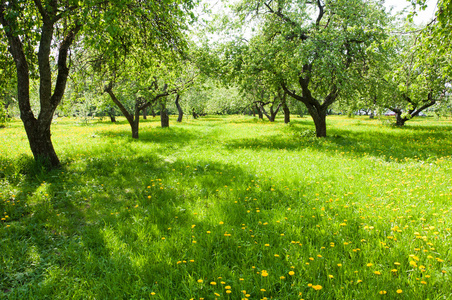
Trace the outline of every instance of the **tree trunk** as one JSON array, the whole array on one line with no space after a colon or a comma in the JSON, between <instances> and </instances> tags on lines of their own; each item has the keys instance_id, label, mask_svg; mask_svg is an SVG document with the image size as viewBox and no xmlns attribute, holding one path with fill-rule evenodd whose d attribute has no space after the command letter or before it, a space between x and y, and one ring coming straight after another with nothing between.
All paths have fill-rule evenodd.
<instances>
[{"instance_id":1,"label":"tree trunk","mask_svg":"<svg viewBox=\"0 0 452 300\"><path fill-rule=\"evenodd\" d=\"M132 138L137 139L139 138L139 129L140 111L140 103L138 99L136 99L135 104L135 109L133 121L130 123L132 131Z\"/></svg>"},{"instance_id":2,"label":"tree trunk","mask_svg":"<svg viewBox=\"0 0 452 300\"><path fill-rule=\"evenodd\" d=\"M178 110L178 117L177 122L182 122L183 116L183 111L179 103L179 101L180 95L178 94L177 93L175 103Z\"/></svg>"},{"instance_id":3,"label":"tree trunk","mask_svg":"<svg viewBox=\"0 0 452 300\"><path fill-rule=\"evenodd\" d=\"M51 168L56 168L60 166L60 162L55 152L51 139L50 128L54 113L64 94L69 70L67 63L68 51L81 27L80 23L67 29L64 37L59 44L57 64L58 70L55 79L54 87L52 92L52 70L50 62L51 46L52 42L59 42L54 39L54 26L58 18L56 17L60 12L55 11L44 14L40 11L41 16L43 21L40 30L40 37L37 57L40 82L39 92L40 110L38 118L35 117L31 109L29 93L29 67L21 38L15 33L19 27L18 22L17 15L11 14L5 18L5 6L17 5L16 1L10 2L3 1L0 5L0 22L8 42L8 49L15 61L17 76L17 81L18 99L21 118L24 124L31 150L36 161L43 161ZM27 37L23 37L26 44Z\"/></svg>"},{"instance_id":4,"label":"tree trunk","mask_svg":"<svg viewBox=\"0 0 452 300\"><path fill-rule=\"evenodd\" d=\"M151 114L153 117L154 119L156 117L156 113L153 107L151 110Z\"/></svg>"},{"instance_id":5,"label":"tree trunk","mask_svg":"<svg viewBox=\"0 0 452 300\"><path fill-rule=\"evenodd\" d=\"M316 136L319 137L326 137L326 109L322 109L322 108L318 109L314 106L308 105L310 106L307 106L309 114L310 114L314 122L316 130Z\"/></svg>"},{"instance_id":6,"label":"tree trunk","mask_svg":"<svg viewBox=\"0 0 452 300\"><path fill-rule=\"evenodd\" d=\"M167 110L165 101L161 101L160 103L161 105L160 109L161 123L161 127L164 128L169 127L169 119L168 110Z\"/></svg>"},{"instance_id":7,"label":"tree trunk","mask_svg":"<svg viewBox=\"0 0 452 300\"><path fill-rule=\"evenodd\" d=\"M284 93L282 100L282 106L284 113L284 120L285 124L291 123L290 122L290 111L287 105L286 98L286 93Z\"/></svg>"},{"instance_id":8,"label":"tree trunk","mask_svg":"<svg viewBox=\"0 0 452 300\"><path fill-rule=\"evenodd\" d=\"M107 92L112 100L118 107L126 118L131 127L132 131L132 138L138 139L139 115L140 112L139 107L139 103L138 99L136 99L135 104L135 114L133 115L128 111L115 95L112 89L113 85L111 81L108 86L105 86L104 91Z\"/></svg>"},{"instance_id":9,"label":"tree trunk","mask_svg":"<svg viewBox=\"0 0 452 300\"><path fill-rule=\"evenodd\" d=\"M147 118L147 108L144 108L143 111L143 119L146 120Z\"/></svg>"},{"instance_id":10,"label":"tree trunk","mask_svg":"<svg viewBox=\"0 0 452 300\"><path fill-rule=\"evenodd\" d=\"M38 161L51 168L55 168L60 166L60 162L57 156L55 151L51 140L50 123L44 124L36 120L36 126L31 128L28 126L25 127L28 138L31 150L36 161Z\"/></svg>"},{"instance_id":11,"label":"tree trunk","mask_svg":"<svg viewBox=\"0 0 452 300\"><path fill-rule=\"evenodd\" d=\"M396 113L396 126L404 126L404 125L407 120L406 118L402 118L401 113Z\"/></svg>"},{"instance_id":12,"label":"tree trunk","mask_svg":"<svg viewBox=\"0 0 452 300\"><path fill-rule=\"evenodd\" d=\"M262 120L263 120L263 113L259 106L256 104L255 107L257 111L258 114L258 118Z\"/></svg>"},{"instance_id":13,"label":"tree trunk","mask_svg":"<svg viewBox=\"0 0 452 300\"><path fill-rule=\"evenodd\" d=\"M111 107L109 112L108 114L111 120L111 122L114 122L112 123L116 122L115 113L115 111L113 107Z\"/></svg>"},{"instance_id":14,"label":"tree trunk","mask_svg":"<svg viewBox=\"0 0 452 300\"><path fill-rule=\"evenodd\" d=\"M198 114L196 113L194 108L193 107L192 114L193 118L196 119L198 118Z\"/></svg>"}]
</instances>

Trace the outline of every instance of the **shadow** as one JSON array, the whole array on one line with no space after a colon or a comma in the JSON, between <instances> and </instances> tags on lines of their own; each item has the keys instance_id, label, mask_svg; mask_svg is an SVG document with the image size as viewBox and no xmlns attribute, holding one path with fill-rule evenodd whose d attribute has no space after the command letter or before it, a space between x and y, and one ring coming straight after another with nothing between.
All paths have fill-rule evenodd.
<instances>
[{"instance_id":1,"label":"shadow","mask_svg":"<svg viewBox=\"0 0 452 300\"><path fill-rule=\"evenodd\" d=\"M297 121L281 129L286 135L276 134L249 138L237 139L227 142L226 147L232 151L243 148L262 149L283 149L295 151L306 148L320 152L329 151L330 155L334 155L332 151L351 157L368 156L385 160L396 160L400 161L408 159L431 161L450 155L452 148L450 140L451 134L447 127L437 126L423 126L419 125L400 128L392 127L382 129L376 128L369 130L369 126L375 126L375 124L353 124L357 128L363 127L363 130L349 130L334 126L330 126L327 138L316 138L312 123L308 121Z\"/></svg>"},{"instance_id":2,"label":"shadow","mask_svg":"<svg viewBox=\"0 0 452 300\"><path fill-rule=\"evenodd\" d=\"M147 142L163 144L180 145L185 144L197 138L198 137L189 130L179 127L175 127L163 128L160 127L156 128L144 128L140 129L139 139L132 139L130 130L108 131L103 131L98 134L102 137L124 138L130 142L147 143Z\"/></svg>"},{"instance_id":3,"label":"shadow","mask_svg":"<svg viewBox=\"0 0 452 300\"><path fill-rule=\"evenodd\" d=\"M253 176L239 168L224 164L201 160L194 166L183 160L169 161L163 160L156 154L133 152L130 147L122 150L129 155L120 157L111 153L108 145L95 156L81 156L77 162L69 162L61 169L49 172L25 174L15 185L19 192L13 198L25 204L27 212L8 221L7 230L0 230L2 261L0 275L0 297L16 298L73 297L80 291L85 291L84 297L108 299L119 298L147 298L151 292L157 289L170 292L175 285L183 284L187 279L184 273L173 275L174 283L161 281L163 276L169 275L178 261L194 256L192 224L199 224L200 228L213 227L212 219L203 225L195 211L207 210L230 196L225 186L234 186L230 181L233 176L240 181L249 181ZM225 218L232 211L224 204ZM171 134L176 140L183 131ZM150 140L138 141L144 146ZM173 237L179 241L167 243Z\"/></svg>"}]
</instances>

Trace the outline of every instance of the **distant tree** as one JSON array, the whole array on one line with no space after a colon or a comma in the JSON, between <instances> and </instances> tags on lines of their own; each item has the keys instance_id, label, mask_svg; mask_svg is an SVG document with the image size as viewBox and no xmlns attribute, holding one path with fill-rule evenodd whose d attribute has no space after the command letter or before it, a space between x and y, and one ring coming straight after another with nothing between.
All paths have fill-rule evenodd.
<instances>
[{"instance_id":1,"label":"distant tree","mask_svg":"<svg viewBox=\"0 0 452 300\"><path fill-rule=\"evenodd\" d=\"M404 36L399 39L397 54L394 56L388 72L385 77L388 86L393 88L392 94L389 94L386 99L380 99L385 107L396 113L396 125L403 126L405 122L419 115L425 110L446 99L446 96L450 89L451 78L445 74L443 66L449 63L452 56L448 55L441 56L435 43L432 43L428 36L424 34L417 34L410 37Z\"/></svg>"},{"instance_id":2,"label":"distant tree","mask_svg":"<svg viewBox=\"0 0 452 300\"><path fill-rule=\"evenodd\" d=\"M346 98L357 90L362 89L362 73L368 60L372 58L368 52L379 47L380 42L387 38L386 29L388 17L380 3L376 1L306 1L302 0L280 1L242 0L235 7L235 11L244 20L249 21L250 16L255 16L259 31L249 42L240 43L244 45L231 50L236 68L241 69L243 74L260 75L268 82L268 88L280 86L289 96L305 105L315 124L317 137L326 137L326 115L331 105L341 97Z\"/></svg>"}]
</instances>

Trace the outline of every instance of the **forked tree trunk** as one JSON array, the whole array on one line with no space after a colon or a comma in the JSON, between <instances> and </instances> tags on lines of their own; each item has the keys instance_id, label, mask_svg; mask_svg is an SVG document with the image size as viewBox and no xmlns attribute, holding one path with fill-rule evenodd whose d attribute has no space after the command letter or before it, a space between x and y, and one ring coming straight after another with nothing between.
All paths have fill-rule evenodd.
<instances>
[{"instance_id":1,"label":"forked tree trunk","mask_svg":"<svg viewBox=\"0 0 452 300\"><path fill-rule=\"evenodd\" d=\"M401 113L396 113L396 126L404 126L405 123L408 119L401 116Z\"/></svg>"},{"instance_id":2,"label":"forked tree trunk","mask_svg":"<svg viewBox=\"0 0 452 300\"><path fill-rule=\"evenodd\" d=\"M177 122L182 122L183 116L183 111L179 103L179 101L180 95L178 94L177 93L175 103L178 110L178 117Z\"/></svg>"},{"instance_id":3,"label":"forked tree trunk","mask_svg":"<svg viewBox=\"0 0 452 300\"><path fill-rule=\"evenodd\" d=\"M18 98L20 113L27 135L32 153L36 161L41 161L47 164L51 168L56 168L60 166L60 162L55 152L51 139L50 128L54 113L64 94L69 70L67 63L68 51L82 25L78 24L69 28L64 28L66 33L59 46L57 63L58 69L52 92L52 69L50 61L51 49L52 42L59 42L54 39L55 24L58 20L59 11L40 12L43 21L40 30L40 36L38 54L37 53L40 84L39 94L40 106L40 112L38 118L35 117L31 109L30 101L29 82L29 67L21 38L17 35L18 21L18 16L10 14L5 18L5 6L17 5L16 1L2 1L0 5L0 22L3 28L3 31L8 41L8 49L14 59L16 65Z\"/></svg>"}]
</instances>

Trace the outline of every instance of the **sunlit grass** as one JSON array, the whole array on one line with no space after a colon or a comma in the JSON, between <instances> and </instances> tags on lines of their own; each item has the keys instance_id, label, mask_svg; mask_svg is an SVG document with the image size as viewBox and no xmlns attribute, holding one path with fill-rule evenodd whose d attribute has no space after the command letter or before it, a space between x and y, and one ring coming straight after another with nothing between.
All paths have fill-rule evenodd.
<instances>
[{"instance_id":1,"label":"sunlit grass","mask_svg":"<svg viewBox=\"0 0 452 300\"><path fill-rule=\"evenodd\" d=\"M172 117L169 129L159 128L159 119L150 119L140 123L140 140L131 140L130 126L123 120L117 124L94 121L88 125L79 124L73 119L60 118L52 127L53 141L64 167L48 174L33 163L21 123L17 121L0 130L0 257L0 298L179 299L326 299L404 298L423 299L451 298L451 276L452 124L451 120L414 119L403 129L386 126L383 121L357 117L353 119L329 116L327 139L309 137L313 126L309 119L293 118L291 125L258 121L250 117L232 116L185 120L178 125Z\"/></svg>"}]
</instances>

